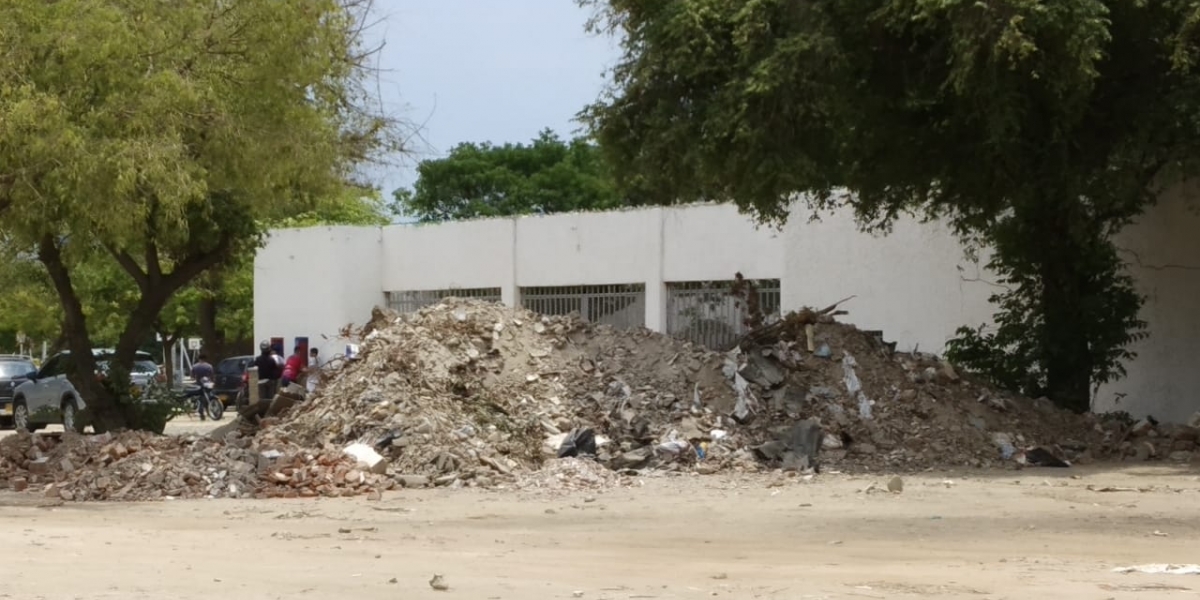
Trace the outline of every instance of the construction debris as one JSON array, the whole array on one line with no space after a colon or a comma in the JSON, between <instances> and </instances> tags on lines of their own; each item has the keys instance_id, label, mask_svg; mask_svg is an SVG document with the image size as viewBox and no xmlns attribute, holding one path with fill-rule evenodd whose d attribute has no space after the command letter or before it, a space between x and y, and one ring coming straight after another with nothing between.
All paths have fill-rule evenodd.
<instances>
[{"instance_id":1,"label":"construction debris","mask_svg":"<svg viewBox=\"0 0 1200 600\"><path fill-rule=\"evenodd\" d=\"M1119 460L1140 462L1155 459L1166 460L1175 463L1187 463L1199 459L1198 445L1200 441L1200 425L1163 424L1151 417L1136 421L1126 418L1114 416L1107 419L1100 425L1113 457Z\"/></svg>"},{"instance_id":2,"label":"construction debris","mask_svg":"<svg viewBox=\"0 0 1200 600\"><path fill-rule=\"evenodd\" d=\"M32 434L21 432L0 442L0 485L7 479L10 489L36 491L65 500L152 500L178 498L226 497L235 498L264 497L306 497L352 495L397 486L390 478L357 471L355 461L334 451L312 451L284 445L270 447L257 444L253 439L234 436L222 443L200 436L160 436L144 432L84 436L69 432L58 434Z\"/></svg>"},{"instance_id":3,"label":"construction debris","mask_svg":"<svg viewBox=\"0 0 1200 600\"><path fill-rule=\"evenodd\" d=\"M1021 462L1085 462L1113 451L1157 457L1194 449L1195 427L1162 431L1139 424L1137 435L1106 422L1061 411L1046 400L1032 400L997 391L958 373L953 366L931 355L898 352L878 334L833 321L837 304L822 311L802 311L751 333L733 350L718 352L660 334L588 324L573 316L550 317L479 301L450 299L405 316L379 309L358 333L357 356L322 374L322 386L307 400L296 390L256 418L223 427L209 436L157 437L140 433L94 436L20 434L0 441L0 486L53 493L70 500L125 500L176 497L303 497L366 494L400 487L590 489L627 484L629 473L647 469L712 473L770 469L908 472L937 467L1019 467Z\"/></svg>"}]
</instances>

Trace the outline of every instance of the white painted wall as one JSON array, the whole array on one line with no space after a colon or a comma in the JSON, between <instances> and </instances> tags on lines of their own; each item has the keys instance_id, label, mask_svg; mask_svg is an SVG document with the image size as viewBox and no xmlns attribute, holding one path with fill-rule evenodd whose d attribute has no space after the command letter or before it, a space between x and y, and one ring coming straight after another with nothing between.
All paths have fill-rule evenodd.
<instances>
[{"instance_id":1,"label":"white painted wall","mask_svg":"<svg viewBox=\"0 0 1200 600\"><path fill-rule=\"evenodd\" d=\"M1141 293L1146 299L1140 316L1148 323L1149 338L1133 346L1140 356L1128 367L1128 376L1120 381L1101 387L1095 397L1096 410L1125 410L1136 415L1150 414L1163 421L1183 421L1200 409L1200 278L1200 218L1194 210L1194 199L1185 197L1180 190L1173 190L1162 198L1159 204L1120 236L1118 244Z\"/></svg>"},{"instance_id":2,"label":"white painted wall","mask_svg":"<svg viewBox=\"0 0 1200 600\"><path fill-rule=\"evenodd\" d=\"M346 340L340 338L339 331L349 323L361 324L368 320L372 309L384 302L380 275L383 258L380 227L316 227L312 228L276 230L271 233L265 248L259 250L254 263L254 329L257 340L285 337L285 353L290 353L295 337L308 336L310 347L317 347L324 358L343 353Z\"/></svg>"},{"instance_id":3,"label":"white painted wall","mask_svg":"<svg viewBox=\"0 0 1200 600\"><path fill-rule=\"evenodd\" d=\"M424 225L389 226L382 229L382 290L419 290L456 288L511 287L514 255L514 222L508 219L494 219L450 223L436 226Z\"/></svg>"},{"instance_id":4,"label":"white painted wall","mask_svg":"<svg viewBox=\"0 0 1200 600\"><path fill-rule=\"evenodd\" d=\"M661 273L661 209L565 214L516 218L516 282L519 287L640 283L657 279Z\"/></svg>"},{"instance_id":5,"label":"white painted wall","mask_svg":"<svg viewBox=\"0 0 1200 600\"><path fill-rule=\"evenodd\" d=\"M886 238L860 233L849 214L826 215L816 224L799 212L783 231L757 226L730 205L696 206L484 220L433 226L402 225L379 228L330 227L275 231L255 262L255 330L258 337L307 335L327 355L344 347L336 332L347 323L365 321L387 291L501 287L505 303L515 306L519 287L643 283L646 287L646 325L653 330L665 330L665 281L729 280L738 271L751 278L781 278L783 308L822 307L848 296L846 320L866 329L877 329L901 348L940 352L958 326L990 323L992 310L986 299L997 289L983 269L966 258L957 240L944 226L902 220ZM1097 409L1119 408L1168 420L1183 420L1200 408L1200 371L1191 368L1200 350L1200 318L1192 308L1200 291L1200 220L1174 195L1122 236L1140 290L1149 297L1143 313L1151 328L1151 337L1137 347L1141 357L1129 367L1128 378L1098 390ZM1112 402L1118 393L1126 396L1118 406Z\"/></svg>"},{"instance_id":6,"label":"white painted wall","mask_svg":"<svg viewBox=\"0 0 1200 600\"><path fill-rule=\"evenodd\" d=\"M722 204L663 209L663 272L665 281L702 281L714 279L729 280L738 272L751 279L776 279L784 275L784 233L766 226L759 227L748 217L739 213L734 205Z\"/></svg>"},{"instance_id":7,"label":"white painted wall","mask_svg":"<svg viewBox=\"0 0 1200 600\"><path fill-rule=\"evenodd\" d=\"M782 300L785 311L805 306L821 308L848 297L855 296L840 307L850 313L840 318L864 329L883 330L885 339L897 342L899 349L941 353L958 326L991 323L992 310L987 298L997 290L980 264L968 260L960 243L947 226L936 224L922 224L912 218L898 222L888 236L876 236L859 231L851 213L823 215L819 222L808 222L808 212L796 210L788 227L785 243Z\"/></svg>"}]
</instances>

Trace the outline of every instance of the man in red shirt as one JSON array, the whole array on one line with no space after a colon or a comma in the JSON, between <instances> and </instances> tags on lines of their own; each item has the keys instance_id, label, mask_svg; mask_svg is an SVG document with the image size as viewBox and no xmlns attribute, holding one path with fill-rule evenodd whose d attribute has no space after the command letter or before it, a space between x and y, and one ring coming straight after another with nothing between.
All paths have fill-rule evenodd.
<instances>
[{"instance_id":1,"label":"man in red shirt","mask_svg":"<svg viewBox=\"0 0 1200 600\"><path fill-rule=\"evenodd\" d=\"M295 382L304 371L306 364L306 357L301 353L302 348L298 345L294 347L294 353L288 357L285 363L281 380L282 386L286 388L290 384Z\"/></svg>"}]
</instances>

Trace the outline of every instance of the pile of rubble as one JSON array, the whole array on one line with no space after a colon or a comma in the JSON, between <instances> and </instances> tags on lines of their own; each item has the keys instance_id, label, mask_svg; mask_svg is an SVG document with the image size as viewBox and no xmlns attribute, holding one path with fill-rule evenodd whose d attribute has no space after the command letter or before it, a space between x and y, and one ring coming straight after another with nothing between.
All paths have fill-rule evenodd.
<instances>
[{"instance_id":1,"label":"pile of rubble","mask_svg":"<svg viewBox=\"0 0 1200 600\"><path fill-rule=\"evenodd\" d=\"M1125 460L1144 461L1154 459L1160 459L1178 463L1186 463L1200 457L1200 412L1196 412L1189 420L1187 424L1162 424L1150 417L1136 422L1123 421L1116 419L1108 420L1104 425L1116 455Z\"/></svg>"},{"instance_id":2,"label":"pile of rubble","mask_svg":"<svg viewBox=\"0 0 1200 600\"><path fill-rule=\"evenodd\" d=\"M612 470L696 468L702 472L809 466L811 450L799 447L815 418L820 424L821 463L845 470L876 468L906 469L1017 464L1025 447L1044 446L1061 459L1084 461L1104 450L1105 431L1094 420L1060 411L1044 400L1031 400L1001 393L961 376L949 365L929 355L898 353L880 337L810 311L791 316L768 336L759 335L743 348L722 354L659 334L590 325L571 317L547 317L488 303L451 299L406 316L377 310L364 330L360 356L330 377L318 395L266 435L302 446L335 447L357 442L371 445L390 461L392 472L430 477L440 485L492 486L517 481L535 471L581 429L597 434L594 454Z\"/></svg>"},{"instance_id":3,"label":"pile of rubble","mask_svg":"<svg viewBox=\"0 0 1200 600\"><path fill-rule=\"evenodd\" d=\"M531 490L572 491L600 489L606 489L631 485L629 478L604 467L594 460L570 457L561 459L551 459L544 462L538 470L520 479L517 484L518 489Z\"/></svg>"},{"instance_id":4,"label":"pile of rubble","mask_svg":"<svg viewBox=\"0 0 1200 600\"><path fill-rule=\"evenodd\" d=\"M0 487L37 490L72 501L206 497L299 497L374 494L399 486L427 486L573 490L625 485L630 473L648 468L706 473L760 470L764 468L915 471L930 468L1076 463L1109 456L1181 460L1196 447L1196 428L1157 428L1150 424L1129 425L1060 411L1045 400L1033 400L999 392L962 375L935 356L898 352L879 335L834 321L831 313L802 311L757 332L732 351L717 352L657 333L592 325L573 317L550 317L479 301L450 299L405 316L378 309L359 333L359 355L322 374L322 384L314 396L251 427L230 425L209 436L158 437L139 433L95 436L19 434L0 441Z\"/></svg>"},{"instance_id":5,"label":"pile of rubble","mask_svg":"<svg viewBox=\"0 0 1200 600\"><path fill-rule=\"evenodd\" d=\"M164 436L132 431L119 433L84 436L71 432L43 434L20 433L0 440L0 488L44 493L47 497L73 501L104 500L152 500L176 498L220 498L341 496L381 491L396 486L396 481L378 474L357 470L355 460L336 451L313 452L295 447L266 448L236 434L221 442L200 436Z\"/></svg>"}]
</instances>

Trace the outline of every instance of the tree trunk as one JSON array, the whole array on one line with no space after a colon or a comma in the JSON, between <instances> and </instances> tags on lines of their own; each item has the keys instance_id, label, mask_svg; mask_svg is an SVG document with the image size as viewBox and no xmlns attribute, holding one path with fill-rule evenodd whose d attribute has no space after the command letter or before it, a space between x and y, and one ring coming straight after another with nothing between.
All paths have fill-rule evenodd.
<instances>
[{"instance_id":1,"label":"tree trunk","mask_svg":"<svg viewBox=\"0 0 1200 600\"><path fill-rule=\"evenodd\" d=\"M178 334L168 334L164 332L159 332L162 342L162 348L163 354L168 358L164 362L164 374L169 385L174 382L174 361L170 359L173 357L174 346L180 337Z\"/></svg>"},{"instance_id":2,"label":"tree trunk","mask_svg":"<svg viewBox=\"0 0 1200 600\"><path fill-rule=\"evenodd\" d=\"M1081 414L1091 409L1091 384L1094 367L1089 347L1089 317L1085 308L1098 291L1092 289L1089 257L1093 255L1094 232L1073 213L1074 203L1044 202L1031 226L1041 231L1039 236L1044 242L1036 252L1041 288L1041 299L1044 322L1041 342L1048 397L1061 407Z\"/></svg>"},{"instance_id":3,"label":"tree trunk","mask_svg":"<svg viewBox=\"0 0 1200 600\"><path fill-rule=\"evenodd\" d=\"M210 357L215 359L226 356L226 341L223 333L217 326L218 303L215 297L204 296L200 300L198 310L198 319L203 348Z\"/></svg>"},{"instance_id":4,"label":"tree trunk","mask_svg":"<svg viewBox=\"0 0 1200 600\"><path fill-rule=\"evenodd\" d=\"M1091 407L1091 381L1093 373L1087 335L1087 320L1080 308L1085 298L1079 284L1079 274L1061 270L1062 264L1049 265L1058 269L1050 269L1055 273L1044 282L1043 295L1043 307L1045 319L1045 332L1044 349L1048 396L1059 406L1078 413L1088 412ZM1051 260L1056 264L1063 261Z\"/></svg>"},{"instance_id":5,"label":"tree trunk","mask_svg":"<svg viewBox=\"0 0 1200 600\"><path fill-rule=\"evenodd\" d=\"M85 315L56 241L52 236L45 236L39 244L39 259L46 268L64 310L63 335L72 358L68 372L68 377L78 393L82 395L86 403L93 427L98 433L124 427L127 420L115 395L96 378L97 363L93 354L93 345L88 332Z\"/></svg>"},{"instance_id":6,"label":"tree trunk","mask_svg":"<svg viewBox=\"0 0 1200 600\"><path fill-rule=\"evenodd\" d=\"M127 427L131 424L138 426L161 427L162 423L145 422L137 418L143 413L140 403L134 402L130 394L130 373L138 348L155 330L160 312L174 293L229 255L230 239L224 238L215 250L191 256L179 261L169 274L162 271L157 249L151 242L146 248L147 266L145 272L127 252L114 248L107 249L137 283L140 294L120 336L113 357L108 360L108 376L102 384L96 377L96 363L84 313L55 236L46 235L39 243L39 258L47 269L64 309L64 330L72 356L71 381L87 403L92 425L98 433Z\"/></svg>"},{"instance_id":7,"label":"tree trunk","mask_svg":"<svg viewBox=\"0 0 1200 600\"><path fill-rule=\"evenodd\" d=\"M217 324L220 307L219 297L224 283L224 278L218 269L209 272L205 278L204 288L209 292L201 297L198 307L198 322L204 350L209 355L210 359L217 360L227 357L234 353L231 349L231 341L227 339L225 333Z\"/></svg>"}]
</instances>

